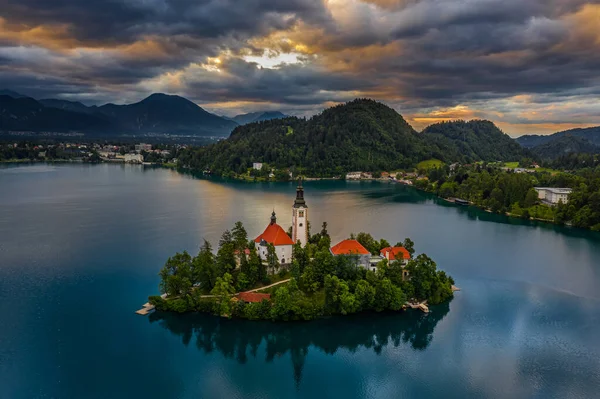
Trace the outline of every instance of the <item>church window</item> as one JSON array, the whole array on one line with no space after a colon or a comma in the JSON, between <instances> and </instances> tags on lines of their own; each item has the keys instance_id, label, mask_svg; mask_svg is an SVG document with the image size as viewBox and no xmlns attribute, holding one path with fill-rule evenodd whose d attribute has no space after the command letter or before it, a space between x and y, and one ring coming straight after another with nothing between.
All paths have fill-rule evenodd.
<instances>
[{"instance_id":1,"label":"church window","mask_svg":"<svg viewBox=\"0 0 600 399\"><path fill-rule=\"evenodd\" d=\"M304 217L304 211L300 210L299 213L299 217Z\"/></svg>"},{"instance_id":2,"label":"church window","mask_svg":"<svg viewBox=\"0 0 600 399\"><path fill-rule=\"evenodd\" d=\"M304 225L301 223L299 223L299 227L302 227Z\"/></svg>"}]
</instances>

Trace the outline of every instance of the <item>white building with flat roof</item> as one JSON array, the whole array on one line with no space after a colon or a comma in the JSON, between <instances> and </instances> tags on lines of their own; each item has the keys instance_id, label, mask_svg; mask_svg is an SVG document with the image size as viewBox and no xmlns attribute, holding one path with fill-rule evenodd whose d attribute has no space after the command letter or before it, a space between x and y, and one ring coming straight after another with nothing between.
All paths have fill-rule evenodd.
<instances>
[{"instance_id":1,"label":"white building with flat roof","mask_svg":"<svg viewBox=\"0 0 600 399\"><path fill-rule=\"evenodd\" d=\"M568 198L572 191L572 188L560 188L538 187L534 187L538 194L538 198L543 201L550 204L558 204L559 202L566 203L568 202Z\"/></svg>"}]
</instances>

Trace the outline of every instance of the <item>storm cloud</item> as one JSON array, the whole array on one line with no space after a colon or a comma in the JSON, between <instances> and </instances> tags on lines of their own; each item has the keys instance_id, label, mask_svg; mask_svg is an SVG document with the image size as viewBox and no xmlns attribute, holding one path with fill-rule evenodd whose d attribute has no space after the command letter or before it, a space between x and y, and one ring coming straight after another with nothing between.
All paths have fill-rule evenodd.
<instances>
[{"instance_id":1,"label":"storm cloud","mask_svg":"<svg viewBox=\"0 0 600 399\"><path fill-rule=\"evenodd\" d=\"M87 0L0 0L0 86L37 97L58 97L90 103L136 101L155 91L184 95L211 111L229 114L266 109L277 109L299 115L310 115L330 105L359 97L373 97L395 107L418 129L438 120L488 118L499 124L508 134L548 133L568 127L600 125L600 4L596 1L568 0L245 0Z\"/></svg>"}]
</instances>

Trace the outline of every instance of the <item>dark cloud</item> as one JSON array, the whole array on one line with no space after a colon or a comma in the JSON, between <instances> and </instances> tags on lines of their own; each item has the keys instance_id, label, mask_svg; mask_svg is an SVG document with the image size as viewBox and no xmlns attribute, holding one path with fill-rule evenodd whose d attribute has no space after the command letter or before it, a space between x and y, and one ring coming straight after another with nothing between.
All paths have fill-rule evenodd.
<instances>
[{"instance_id":1,"label":"dark cloud","mask_svg":"<svg viewBox=\"0 0 600 399\"><path fill-rule=\"evenodd\" d=\"M598 102L587 107L584 100L596 98L600 92L600 30L598 1L570 0L303 0L103 0L0 0L0 86L40 97L59 96L91 102L136 100L156 90L184 95L201 104L274 104L286 111L315 112L325 105L359 96L371 96L417 114L460 105L482 110L476 116L491 114L490 103L498 108L497 114L509 115L514 123L538 123L540 119L516 112L520 106L538 110L543 117L554 109L566 109L547 116L548 121L598 120ZM264 69L245 58L296 52L296 61ZM532 100L520 104L510 98L527 94ZM571 111L567 105L583 100Z\"/></svg>"},{"instance_id":2,"label":"dark cloud","mask_svg":"<svg viewBox=\"0 0 600 399\"><path fill-rule=\"evenodd\" d=\"M267 33L272 30L288 28L300 18L321 23L327 23L327 13L321 0L276 0L272 1L258 0L126 0L0 0L0 16L14 25L67 25L73 37L85 43L95 44L116 43L130 43L144 36L165 35L190 35L199 37L212 38L230 35L245 37Z\"/></svg>"}]
</instances>

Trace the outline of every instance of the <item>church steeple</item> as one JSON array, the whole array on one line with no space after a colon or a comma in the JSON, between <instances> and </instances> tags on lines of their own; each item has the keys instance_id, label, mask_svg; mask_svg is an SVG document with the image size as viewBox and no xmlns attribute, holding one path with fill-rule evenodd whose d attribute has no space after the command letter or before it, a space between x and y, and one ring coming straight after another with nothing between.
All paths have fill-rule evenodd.
<instances>
[{"instance_id":1,"label":"church steeple","mask_svg":"<svg viewBox=\"0 0 600 399\"><path fill-rule=\"evenodd\" d=\"M271 223L270 223L271 225L276 224L276 215L274 209L271 216Z\"/></svg>"},{"instance_id":2,"label":"church steeple","mask_svg":"<svg viewBox=\"0 0 600 399\"><path fill-rule=\"evenodd\" d=\"M303 248L308 243L308 211L305 199L304 198L304 190L302 184L302 178L298 178L298 183L296 196L292 210L292 239L295 244L298 240Z\"/></svg>"},{"instance_id":3,"label":"church steeple","mask_svg":"<svg viewBox=\"0 0 600 399\"><path fill-rule=\"evenodd\" d=\"M307 208L306 201L305 203L304 196L304 190L302 184L302 179L300 176L298 179L297 194L296 198L294 202L294 208L298 208L302 207Z\"/></svg>"}]
</instances>

